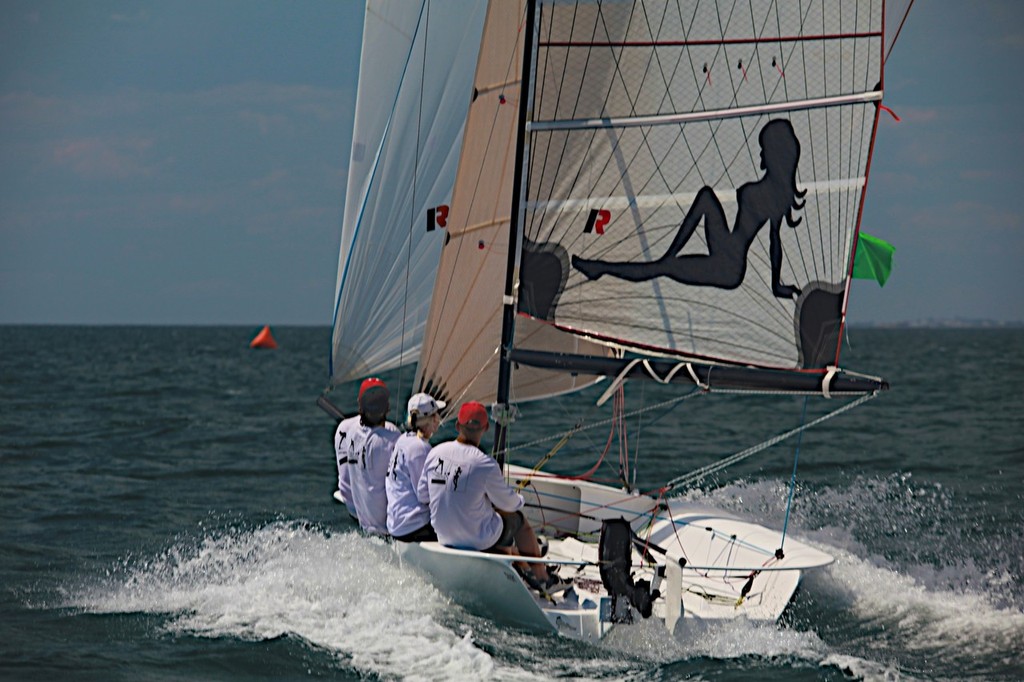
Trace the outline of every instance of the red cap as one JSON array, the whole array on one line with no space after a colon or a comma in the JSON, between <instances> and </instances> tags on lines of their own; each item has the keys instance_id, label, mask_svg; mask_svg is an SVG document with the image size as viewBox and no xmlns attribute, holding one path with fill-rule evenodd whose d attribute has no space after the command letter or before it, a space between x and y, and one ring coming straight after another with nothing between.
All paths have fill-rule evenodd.
<instances>
[{"instance_id":1,"label":"red cap","mask_svg":"<svg viewBox=\"0 0 1024 682\"><path fill-rule=\"evenodd\" d=\"M374 377L364 379L360 387L358 396L361 400L365 392L369 389L375 387L381 387L387 390L385 383L381 379Z\"/></svg>"},{"instance_id":2,"label":"red cap","mask_svg":"<svg viewBox=\"0 0 1024 682\"><path fill-rule=\"evenodd\" d=\"M463 404L460 408L457 421L459 425L466 426L473 428L486 428L488 425L488 416L486 408L479 402L472 401Z\"/></svg>"},{"instance_id":3,"label":"red cap","mask_svg":"<svg viewBox=\"0 0 1024 682\"><path fill-rule=\"evenodd\" d=\"M383 415L388 411L390 394L384 382L377 378L368 378L362 382L359 393L358 401L360 414L367 415Z\"/></svg>"}]
</instances>

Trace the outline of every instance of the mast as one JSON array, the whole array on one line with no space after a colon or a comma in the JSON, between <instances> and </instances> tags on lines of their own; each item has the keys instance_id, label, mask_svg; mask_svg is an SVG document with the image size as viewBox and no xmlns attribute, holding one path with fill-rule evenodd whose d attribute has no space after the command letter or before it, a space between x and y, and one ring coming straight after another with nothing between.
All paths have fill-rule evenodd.
<instances>
[{"instance_id":1,"label":"mast","mask_svg":"<svg viewBox=\"0 0 1024 682\"><path fill-rule=\"evenodd\" d=\"M511 363L510 354L514 337L515 315L515 300L514 296L515 278L523 187L526 125L529 114L534 33L534 26L536 9L534 0L527 0L523 45L523 55L519 99L519 115L515 159L515 172L513 184L506 272L504 292L498 380L496 401L499 411L495 426L495 447L498 465L504 468L507 433L506 421L509 413Z\"/></svg>"}]
</instances>

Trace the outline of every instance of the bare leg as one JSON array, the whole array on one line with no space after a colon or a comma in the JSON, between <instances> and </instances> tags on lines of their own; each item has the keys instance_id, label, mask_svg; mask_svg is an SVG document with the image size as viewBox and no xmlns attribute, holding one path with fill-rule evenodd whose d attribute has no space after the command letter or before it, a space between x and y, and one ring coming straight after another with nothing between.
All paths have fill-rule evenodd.
<instances>
[{"instance_id":1,"label":"bare leg","mask_svg":"<svg viewBox=\"0 0 1024 682\"><path fill-rule=\"evenodd\" d=\"M515 536L515 543L520 553L525 556L536 557L541 557L540 548L534 531L528 522L524 522ZM545 565L541 563L532 563L530 566L536 578L543 583L548 579L548 573Z\"/></svg>"},{"instance_id":2,"label":"bare leg","mask_svg":"<svg viewBox=\"0 0 1024 682\"><path fill-rule=\"evenodd\" d=\"M540 548L532 528L525 519L514 537L514 545L509 547L495 547L492 551L514 556L520 555L534 557L540 557ZM542 585L548 579L548 573L543 563L523 563L515 564L522 570L529 569ZM506 512L496 509L497 513L504 518L516 515L519 512Z\"/></svg>"}]
</instances>

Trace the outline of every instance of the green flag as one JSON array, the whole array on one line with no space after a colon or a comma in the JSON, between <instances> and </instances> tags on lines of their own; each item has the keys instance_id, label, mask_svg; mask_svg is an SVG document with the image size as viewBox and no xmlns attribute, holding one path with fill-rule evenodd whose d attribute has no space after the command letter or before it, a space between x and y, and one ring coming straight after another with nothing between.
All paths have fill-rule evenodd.
<instances>
[{"instance_id":1,"label":"green flag","mask_svg":"<svg viewBox=\"0 0 1024 682\"><path fill-rule=\"evenodd\" d=\"M859 237L854 259L853 277L861 279L874 279L883 287L889 276L892 266L892 259L895 248L892 244L861 231Z\"/></svg>"}]
</instances>

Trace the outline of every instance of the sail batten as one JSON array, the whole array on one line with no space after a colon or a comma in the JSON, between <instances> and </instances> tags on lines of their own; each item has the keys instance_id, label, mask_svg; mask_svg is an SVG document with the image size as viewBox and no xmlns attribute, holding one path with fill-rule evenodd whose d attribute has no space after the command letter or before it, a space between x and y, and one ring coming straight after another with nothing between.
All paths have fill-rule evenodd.
<instances>
[{"instance_id":1,"label":"sail batten","mask_svg":"<svg viewBox=\"0 0 1024 682\"><path fill-rule=\"evenodd\" d=\"M738 45L767 43L776 44L807 41L820 41L834 39L867 38L878 38L882 36L882 32L862 32L858 33L797 35L774 37L760 37L721 39L689 40L661 40L639 41L542 41L538 44L541 48L564 47L597 47L614 48L637 47L649 48L654 47L684 47Z\"/></svg>"},{"instance_id":2,"label":"sail batten","mask_svg":"<svg viewBox=\"0 0 1024 682\"><path fill-rule=\"evenodd\" d=\"M710 111L613 118L556 120L540 121L528 123L529 132L537 132L559 130L571 130L669 125L688 122L709 121L763 114L798 111L849 104L881 101L882 93L878 91L865 91L867 92L824 98L801 100L747 107Z\"/></svg>"}]
</instances>

